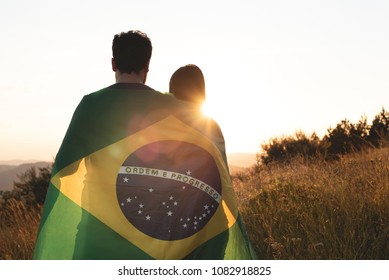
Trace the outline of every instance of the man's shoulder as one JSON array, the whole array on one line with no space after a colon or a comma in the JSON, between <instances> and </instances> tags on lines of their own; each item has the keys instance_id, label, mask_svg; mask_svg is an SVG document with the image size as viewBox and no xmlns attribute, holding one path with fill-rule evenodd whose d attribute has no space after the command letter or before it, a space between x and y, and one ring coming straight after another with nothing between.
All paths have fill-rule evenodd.
<instances>
[{"instance_id":1,"label":"man's shoulder","mask_svg":"<svg viewBox=\"0 0 389 280\"><path fill-rule=\"evenodd\" d=\"M150 110L161 110L165 108L175 108L177 104L176 98L170 94L166 94L146 86L140 87L116 86L115 84L84 95L78 106L79 110L87 111L96 110L107 112L107 108L114 108L118 111L122 110L143 111L147 109Z\"/></svg>"},{"instance_id":2,"label":"man's shoulder","mask_svg":"<svg viewBox=\"0 0 389 280\"><path fill-rule=\"evenodd\" d=\"M129 96L129 94L133 94L132 98L133 97L146 97L146 96L151 98L155 97L156 98L172 98L173 96L169 93L163 93L145 85L141 84L122 84L118 83L103 88L88 94L83 97L89 99L103 98L108 96L113 98L115 95L124 97L124 95Z\"/></svg>"}]
</instances>

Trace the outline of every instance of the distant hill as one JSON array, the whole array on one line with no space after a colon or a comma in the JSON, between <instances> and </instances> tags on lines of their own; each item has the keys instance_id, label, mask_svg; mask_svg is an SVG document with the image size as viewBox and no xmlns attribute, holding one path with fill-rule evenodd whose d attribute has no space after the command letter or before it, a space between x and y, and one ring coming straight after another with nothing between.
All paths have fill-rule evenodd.
<instances>
[{"instance_id":1,"label":"distant hill","mask_svg":"<svg viewBox=\"0 0 389 280\"><path fill-rule=\"evenodd\" d=\"M3 161L5 160L0 160L0 166L5 165L17 166L19 165L32 163L41 162L43 161L35 160L9 160Z\"/></svg>"},{"instance_id":2,"label":"distant hill","mask_svg":"<svg viewBox=\"0 0 389 280\"><path fill-rule=\"evenodd\" d=\"M256 154L244 153L232 153L227 155L228 162L229 166L239 167L244 168L250 167L256 163Z\"/></svg>"},{"instance_id":3,"label":"distant hill","mask_svg":"<svg viewBox=\"0 0 389 280\"><path fill-rule=\"evenodd\" d=\"M230 172L233 176L236 173L243 171L243 170L256 164L256 156L255 154L245 153L233 153L227 155L228 163Z\"/></svg>"},{"instance_id":4,"label":"distant hill","mask_svg":"<svg viewBox=\"0 0 389 280\"><path fill-rule=\"evenodd\" d=\"M14 168L15 166L10 165L6 165L0 164L0 173Z\"/></svg>"},{"instance_id":5,"label":"distant hill","mask_svg":"<svg viewBox=\"0 0 389 280\"><path fill-rule=\"evenodd\" d=\"M247 168L242 167L238 167L229 165L230 176L231 175L236 175L238 173L242 172L248 168L246 167Z\"/></svg>"},{"instance_id":6,"label":"distant hill","mask_svg":"<svg viewBox=\"0 0 389 280\"><path fill-rule=\"evenodd\" d=\"M26 163L18 165L9 165L1 164L0 167L0 190L12 190L14 181L18 181L18 175L19 175L25 172L32 167L42 168L48 166L52 163L48 162L36 162L34 163Z\"/></svg>"}]
</instances>

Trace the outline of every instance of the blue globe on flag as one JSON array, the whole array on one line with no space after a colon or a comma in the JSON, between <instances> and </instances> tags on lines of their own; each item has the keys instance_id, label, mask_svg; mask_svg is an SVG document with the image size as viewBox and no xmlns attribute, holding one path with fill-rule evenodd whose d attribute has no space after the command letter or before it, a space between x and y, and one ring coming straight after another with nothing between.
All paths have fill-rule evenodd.
<instances>
[{"instance_id":1,"label":"blue globe on flag","mask_svg":"<svg viewBox=\"0 0 389 280\"><path fill-rule=\"evenodd\" d=\"M117 197L119 205L124 215L130 223L143 233L161 240L177 240L186 238L199 232L210 220L219 206L221 199L221 181L220 174L214 159L206 150L194 144L181 141L166 140L152 143L143 146L128 156L122 165L118 173L116 184Z\"/></svg>"}]
</instances>

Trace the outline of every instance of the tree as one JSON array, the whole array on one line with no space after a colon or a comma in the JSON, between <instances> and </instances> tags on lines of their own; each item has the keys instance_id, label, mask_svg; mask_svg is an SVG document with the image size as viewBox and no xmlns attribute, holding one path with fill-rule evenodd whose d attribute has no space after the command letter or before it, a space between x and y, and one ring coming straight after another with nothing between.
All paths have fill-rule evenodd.
<instances>
[{"instance_id":1,"label":"tree","mask_svg":"<svg viewBox=\"0 0 389 280\"><path fill-rule=\"evenodd\" d=\"M364 147L368 146L368 144L367 137L369 133L370 127L367 123L367 117L363 115L357 124L351 124L350 131L350 135L351 145L354 150L360 150Z\"/></svg>"},{"instance_id":2,"label":"tree","mask_svg":"<svg viewBox=\"0 0 389 280\"><path fill-rule=\"evenodd\" d=\"M14 197L19 200L24 200L26 204L36 204L41 205L44 203L50 180L51 176L52 166L50 166L43 168L39 168L39 174L34 166L24 173L18 176L20 182L14 182Z\"/></svg>"},{"instance_id":3,"label":"tree","mask_svg":"<svg viewBox=\"0 0 389 280\"><path fill-rule=\"evenodd\" d=\"M383 142L381 141L389 141L389 112L385 111L384 107L382 110L378 115L376 115L373 121L367 138L370 143L377 147Z\"/></svg>"},{"instance_id":4,"label":"tree","mask_svg":"<svg viewBox=\"0 0 389 280\"><path fill-rule=\"evenodd\" d=\"M369 133L369 127L367 124L367 119L364 115L357 124L352 124L349 120L345 119L338 123L334 129L330 128L327 130L328 134L323 137L323 142L328 142L328 154L332 156L335 155L340 155L361 150L364 147L368 146L367 137Z\"/></svg>"},{"instance_id":5,"label":"tree","mask_svg":"<svg viewBox=\"0 0 389 280\"><path fill-rule=\"evenodd\" d=\"M262 163L267 164L273 162L285 162L290 160L295 157L300 156L307 158L311 158L315 157L323 152L321 142L318 136L314 132L310 137L306 136L303 132L299 131L300 132L296 132L294 136L285 137L281 138L272 138L268 144L263 144L262 147L265 153L259 156Z\"/></svg>"}]
</instances>

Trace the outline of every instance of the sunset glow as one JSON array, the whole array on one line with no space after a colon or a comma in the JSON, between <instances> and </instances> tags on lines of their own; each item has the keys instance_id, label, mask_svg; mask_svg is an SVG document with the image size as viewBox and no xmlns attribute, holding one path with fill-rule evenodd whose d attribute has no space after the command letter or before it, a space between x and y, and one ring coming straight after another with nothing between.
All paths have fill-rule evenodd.
<instances>
[{"instance_id":1,"label":"sunset glow","mask_svg":"<svg viewBox=\"0 0 389 280\"><path fill-rule=\"evenodd\" d=\"M101 2L93 4L93 13L87 4L81 5L79 1L70 0L61 4L48 1L35 2L3 1L0 5L0 31L6 44L0 44L0 136L0 160L24 159L51 160L55 157L76 108L83 96L115 83L114 74L110 68L112 40L114 34L132 29L142 30L152 39L153 51L146 84L156 90L167 93L171 75L180 67L189 64L198 64L205 76L207 100L202 111L216 120L223 131L228 152L258 152L260 145L271 137L292 134L297 130L322 135L329 127L346 118L355 123L365 114L370 122L381 109L389 106L388 94L389 90L389 32L389 3L384 1L365 2L361 1L256 1L244 0L238 3L229 1L195 1L190 3L179 1L149 1L137 3L136 10L129 19L128 14L133 8L128 1ZM168 7L171 12L168 17L163 12ZM28 24L29 32L24 31Z\"/></svg>"}]
</instances>

